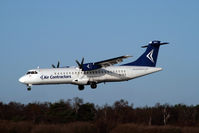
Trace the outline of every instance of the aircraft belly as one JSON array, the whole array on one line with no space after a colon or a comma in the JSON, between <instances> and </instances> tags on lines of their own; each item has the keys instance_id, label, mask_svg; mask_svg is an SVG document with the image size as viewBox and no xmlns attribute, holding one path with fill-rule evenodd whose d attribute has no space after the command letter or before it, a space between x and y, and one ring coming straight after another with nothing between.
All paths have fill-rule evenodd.
<instances>
[{"instance_id":1,"label":"aircraft belly","mask_svg":"<svg viewBox=\"0 0 199 133\"><path fill-rule=\"evenodd\" d=\"M114 74L107 74L105 75L99 76L95 76L89 77L89 81L92 82L99 82L97 83L104 82L110 82L121 81L126 80L125 76L124 75Z\"/></svg>"}]
</instances>

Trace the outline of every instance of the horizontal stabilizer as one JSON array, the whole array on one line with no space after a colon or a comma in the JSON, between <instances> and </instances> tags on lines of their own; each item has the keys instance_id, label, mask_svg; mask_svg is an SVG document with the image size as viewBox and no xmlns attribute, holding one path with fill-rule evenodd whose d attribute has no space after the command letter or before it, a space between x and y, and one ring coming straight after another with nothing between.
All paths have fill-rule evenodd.
<instances>
[{"instance_id":1,"label":"horizontal stabilizer","mask_svg":"<svg viewBox=\"0 0 199 133\"><path fill-rule=\"evenodd\" d=\"M161 43L160 41L154 41L150 42L148 43L150 44L142 46L142 48L146 48L150 45L155 46L165 45L170 43L169 42L165 42Z\"/></svg>"}]
</instances>

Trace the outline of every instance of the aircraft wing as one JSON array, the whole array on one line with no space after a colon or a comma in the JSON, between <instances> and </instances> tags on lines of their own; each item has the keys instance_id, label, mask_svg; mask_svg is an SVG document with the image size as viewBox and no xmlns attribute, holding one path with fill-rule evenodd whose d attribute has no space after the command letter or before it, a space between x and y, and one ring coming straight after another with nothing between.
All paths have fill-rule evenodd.
<instances>
[{"instance_id":1,"label":"aircraft wing","mask_svg":"<svg viewBox=\"0 0 199 133\"><path fill-rule=\"evenodd\" d=\"M123 61L123 59L125 59L133 56L125 55L127 56L122 56L110 59L102 61L96 62L93 64L96 65L103 67L111 66L112 65L117 64Z\"/></svg>"}]
</instances>

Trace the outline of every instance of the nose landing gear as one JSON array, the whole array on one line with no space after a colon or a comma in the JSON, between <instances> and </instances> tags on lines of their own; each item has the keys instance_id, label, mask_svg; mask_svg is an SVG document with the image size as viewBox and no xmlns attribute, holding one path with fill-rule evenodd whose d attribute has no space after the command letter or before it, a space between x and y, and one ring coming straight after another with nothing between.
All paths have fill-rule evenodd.
<instances>
[{"instance_id":1,"label":"nose landing gear","mask_svg":"<svg viewBox=\"0 0 199 133\"><path fill-rule=\"evenodd\" d=\"M31 87L32 85L31 84L27 84L27 90L30 91L31 91Z\"/></svg>"},{"instance_id":2,"label":"nose landing gear","mask_svg":"<svg viewBox=\"0 0 199 133\"><path fill-rule=\"evenodd\" d=\"M30 91L31 91L31 87L28 87L27 90Z\"/></svg>"}]
</instances>

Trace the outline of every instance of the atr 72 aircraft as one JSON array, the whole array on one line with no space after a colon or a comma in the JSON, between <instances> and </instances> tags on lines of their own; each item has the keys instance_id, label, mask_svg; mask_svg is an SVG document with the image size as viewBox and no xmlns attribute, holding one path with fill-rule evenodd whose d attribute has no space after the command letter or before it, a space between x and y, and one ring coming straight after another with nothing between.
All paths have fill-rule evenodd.
<instances>
[{"instance_id":1,"label":"atr 72 aircraft","mask_svg":"<svg viewBox=\"0 0 199 133\"><path fill-rule=\"evenodd\" d=\"M77 67L59 67L60 64L59 61L56 68L55 65L52 65L53 68L43 69L38 68L38 69L29 70L26 74L19 79L19 83L20 82L27 85L27 90L31 90L31 86L34 85L57 84L71 84L78 85L78 90L83 90L85 85L90 85L90 87L94 89L96 88L98 83L126 81L139 77L147 75L152 73L157 72L162 70L162 68L155 67L158 55L158 53L160 45L169 44L166 42L161 42L156 40L151 42L147 45L146 46L142 46L142 48L147 48L145 52L136 60L132 62L118 66L112 66L121 62L125 59L130 57L132 57L127 55L114 58L102 61L89 63L84 63L84 57L81 62L75 60L78 65Z\"/></svg>"}]
</instances>

